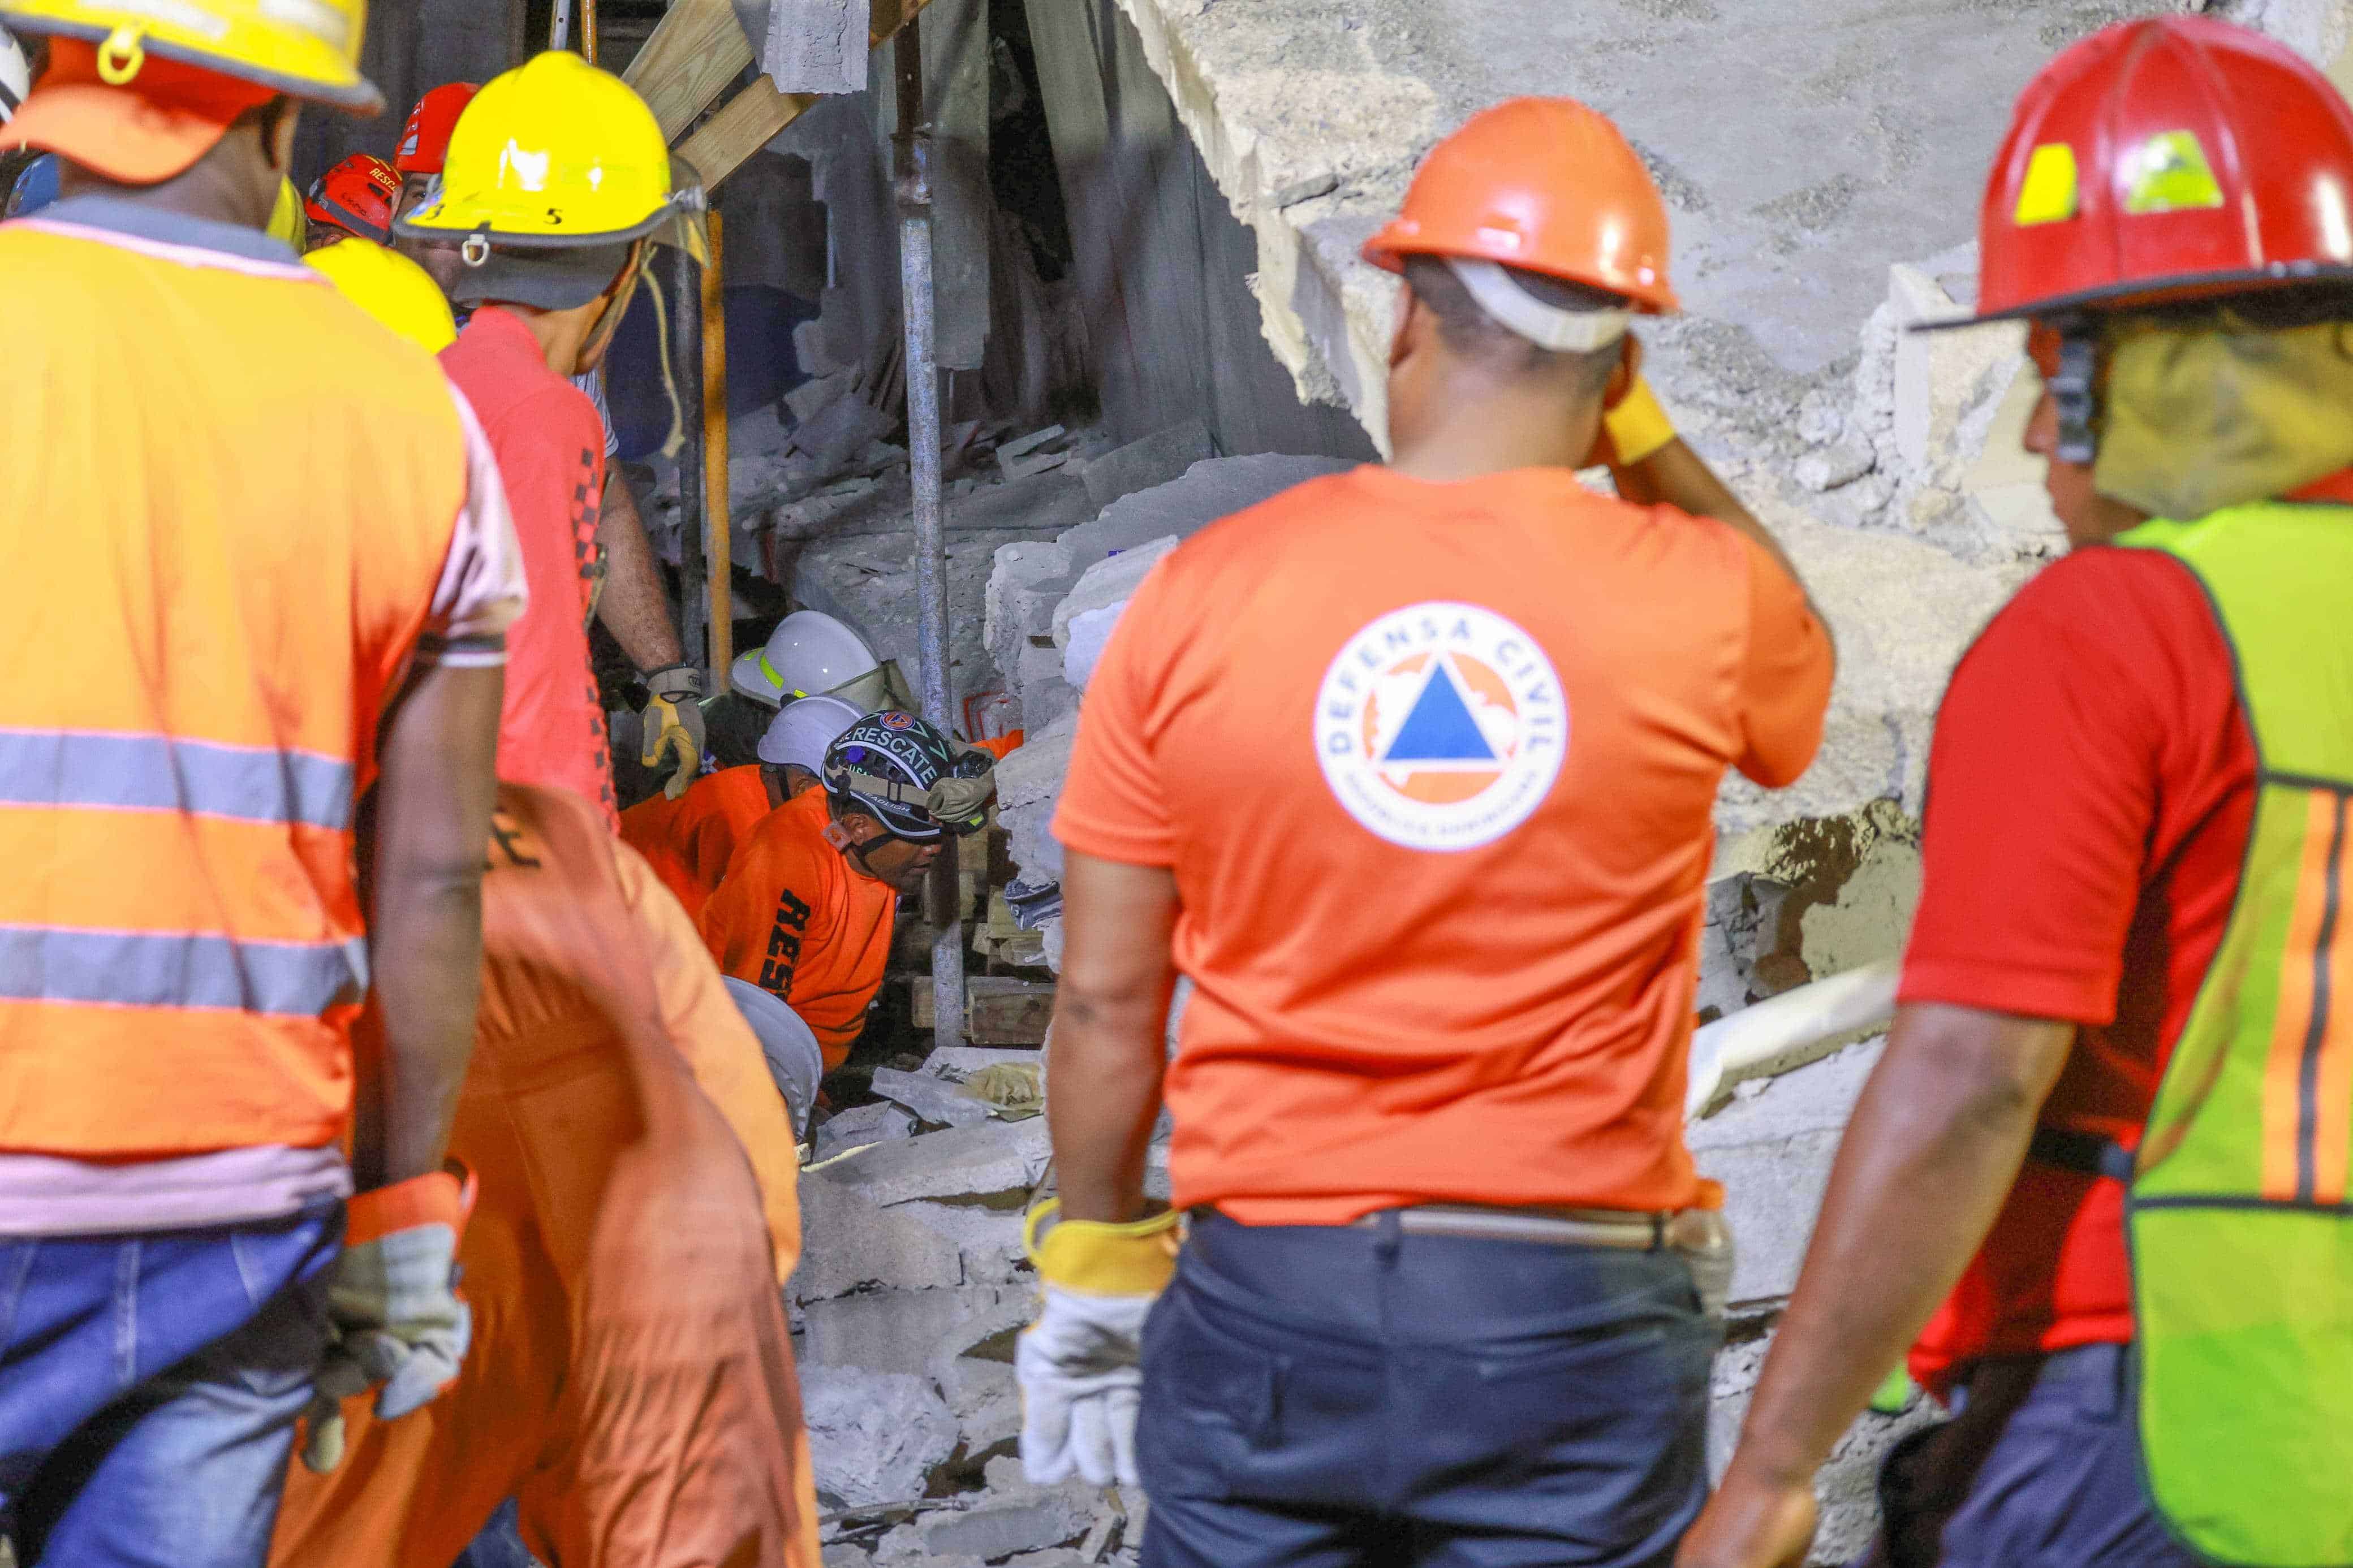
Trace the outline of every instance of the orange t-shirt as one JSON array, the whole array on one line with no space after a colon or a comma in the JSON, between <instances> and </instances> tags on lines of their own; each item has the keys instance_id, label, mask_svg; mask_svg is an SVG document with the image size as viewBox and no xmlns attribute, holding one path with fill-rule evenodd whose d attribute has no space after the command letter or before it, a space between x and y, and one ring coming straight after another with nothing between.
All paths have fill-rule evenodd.
<instances>
[{"instance_id":1,"label":"orange t-shirt","mask_svg":"<svg viewBox=\"0 0 2353 1568\"><path fill-rule=\"evenodd\" d=\"M726 877L704 906L698 922L702 936L723 973L756 984L786 1002L815 1033L828 1070L840 1065L862 1029L867 1008L883 979L893 933L897 893L888 885L860 871L822 836L828 816L826 793L812 789L768 815L736 852Z\"/></svg>"},{"instance_id":2,"label":"orange t-shirt","mask_svg":"<svg viewBox=\"0 0 2353 1568\"><path fill-rule=\"evenodd\" d=\"M1341 1224L1384 1206L1443 1201L1662 1210L1716 1202L1683 1145L1682 1115L1713 804L1727 765L1771 786L1794 781L1818 747L1834 661L1799 587L1762 550L1726 524L1598 497L1565 470L1531 469L1439 485L1369 466L1308 483L1205 530L1156 566L1124 614L1089 687L1055 831L1071 851L1173 870L1180 903L1174 959L1197 985L1167 1080L1176 1204L1214 1204L1246 1223Z\"/></svg>"},{"instance_id":3,"label":"orange t-shirt","mask_svg":"<svg viewBox=\"0 0 2353 1568\"><path fill-rule=\"evenodd\" d=\"M676 801L659 794L620 813L620 837L642 856L691 916L696 916L723 879L734 850L772 809L762 769L757 763L723 769L697 781Z\"/></svg>"}]
</instances>

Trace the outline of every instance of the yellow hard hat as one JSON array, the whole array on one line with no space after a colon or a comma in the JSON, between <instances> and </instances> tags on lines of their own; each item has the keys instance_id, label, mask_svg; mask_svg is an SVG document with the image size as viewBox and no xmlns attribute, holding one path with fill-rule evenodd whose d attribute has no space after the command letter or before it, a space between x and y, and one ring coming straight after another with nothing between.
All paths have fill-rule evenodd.
<instances>
[{"instance_id":1,"label":"yellow hard hat","mask_svg":"<svg viewBox=\"0 0 2353 1568\"><path fill-rule=\"evenodd\" d=\"M619 79L565 51L548 51L488 82L460 116L452 133L440 181L423 205L396 220L395 232L409 238L476 238L483 246L549 248L609 245L637 239L702 202L690 171L673 162L657 121L642 99Z\"/></svg>"},{"instance_id":2,"label":"yellow hard hat","mask_svg":"<svg viewBox=\"0 0 2353 1568\"><path fill-rule=\"evenodd\" d=\"M304 249L307 240L308 225L301 199L290 180L282 176L272 212L265 228L268 235L287 244L299 254Z\"/></svg>"},{"instance_id":3,"label":"yellow hard hat","mask_svg":"<svg viewBox=\"0 0 2353 1568\"><path fill-rule=\"evenodd\" d=\"M305 262L326 278L343 295L395 332L435 354L453 342L458 334L451 307L432 278L415 261L365 239L346 238L308 253Z\"/></svg>"},{"instance_id":4,"label":"yellow hard hat","mask_svg":"<svg viewBox=\"0 0 2353 1568\"><path fill-rule=\"evenodd\" d=\"M17 31L80 38L98 47L101 74L111 86L130 85L150 54L259 84L279 92L371 115L383 108L382 93L358 71L365 27L366 0L0 0L0 22Z\"/></svg>"}]
</instances>

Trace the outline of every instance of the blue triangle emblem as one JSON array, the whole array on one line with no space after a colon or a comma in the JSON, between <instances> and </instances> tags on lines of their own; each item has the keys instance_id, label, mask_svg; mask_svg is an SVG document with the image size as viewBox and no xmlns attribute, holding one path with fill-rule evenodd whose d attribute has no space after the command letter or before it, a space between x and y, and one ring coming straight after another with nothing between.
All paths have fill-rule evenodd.
<instances>
[{"instance_id":1,"label":"blue triangle emblem","mask_svg":"<svg viewBox=\"0 0 2353 1568\"><path fill-rule=\"evenodd\" d=\"M1386 764L1408 763L1495 763L1498 757L1466 705L1448 662L1442 656L1435 658L1431 674L1381 762Z\"/></svg>"}]
</instances>

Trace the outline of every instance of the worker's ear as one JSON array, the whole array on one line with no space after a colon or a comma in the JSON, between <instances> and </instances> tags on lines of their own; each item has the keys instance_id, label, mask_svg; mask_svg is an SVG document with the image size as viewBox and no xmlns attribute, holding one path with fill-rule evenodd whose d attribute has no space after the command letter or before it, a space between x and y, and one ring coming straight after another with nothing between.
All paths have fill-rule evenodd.
<instances>
[{"instance_id":1,"label":"worker's ear","mask_svg":"<svg viewBox=\"0 0 2353 1568\"><path fill-rule=\"evenodd\" d=\"M267 105L261 126L264 147L273 170L281 174L290 174L293 160L295 138L300 118L300 104L293 99L281 95Z\"/></svg>"},{"instance_id":2,"label":"worker's ear","mask_svg":"<svg viewBox=\"0 0 2353 1568\"><path fill-rule=\"evenodd\" d=\"M1437 324L1435 316L1414 293L1410 286L1400 289L1396 327L1388 363L1393 372L1411 355L1421 348Z\"/></svg>"}]
</instances>

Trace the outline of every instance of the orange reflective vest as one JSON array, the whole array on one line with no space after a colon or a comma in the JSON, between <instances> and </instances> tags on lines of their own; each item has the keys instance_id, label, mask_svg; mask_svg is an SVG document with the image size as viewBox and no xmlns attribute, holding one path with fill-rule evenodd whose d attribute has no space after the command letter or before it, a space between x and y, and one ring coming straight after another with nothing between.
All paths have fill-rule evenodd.
<instances>
[{"instance_id":1,"label":"orange reflective vest","mask_svg":"<svg viewBox=\"0 0 2353 1568\"><path fill-rule=\"evenodd\" d=\"M58 219L0 226L0 269L9 294L8 374L0 380L0 514L9 566L0 583L0 1150L130 1159L269 1144L317 1147L342 1133L352 1097L348 1026L366 987L366 953L353 870L353 803L368 784L377 723L423 626L467 492L466 438L450 389L427 355L365 324L332 289L300 265L161 238ZM123 205L83 202L69 206L120 217Z\"/></svg>"}]
</instances>

